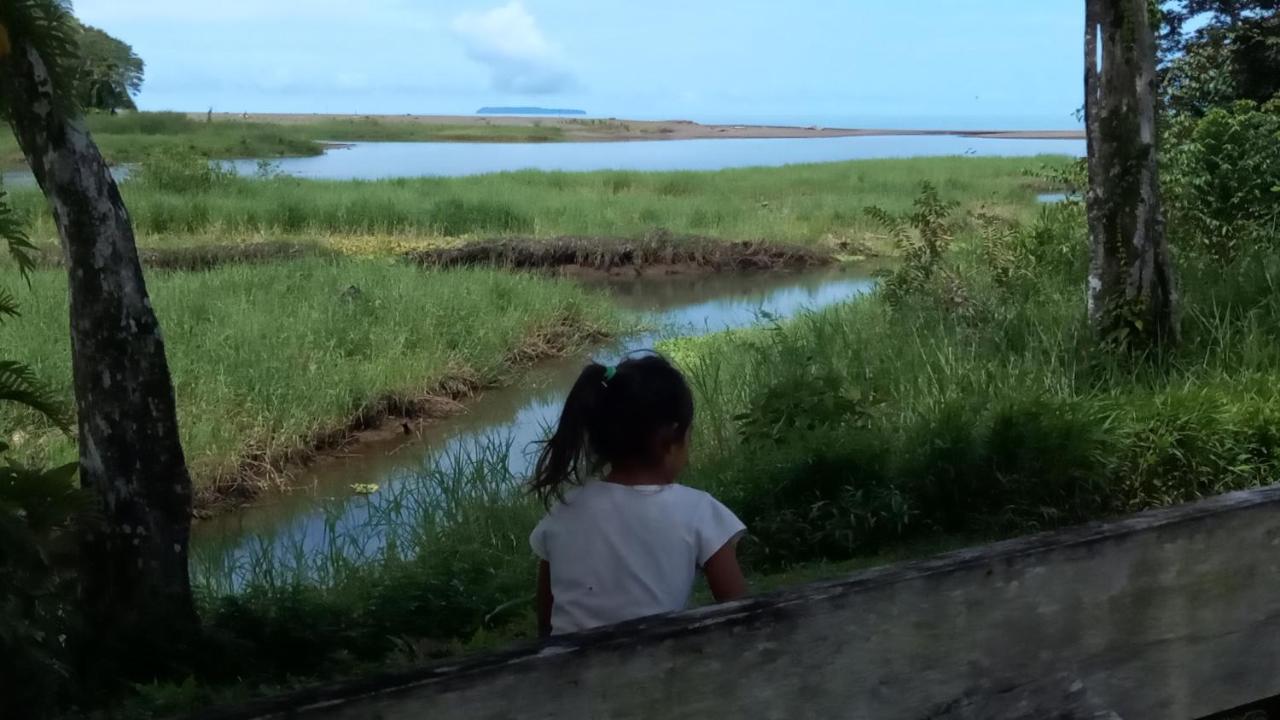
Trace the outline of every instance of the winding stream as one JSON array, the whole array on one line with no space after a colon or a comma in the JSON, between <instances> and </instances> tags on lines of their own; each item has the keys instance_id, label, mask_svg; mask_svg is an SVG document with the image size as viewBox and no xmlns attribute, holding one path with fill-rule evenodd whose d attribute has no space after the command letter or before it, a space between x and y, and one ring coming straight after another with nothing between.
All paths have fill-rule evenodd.
<instances>
[{"instance_id":1,"label":"winding stream","mask_svg":"<svg viewBox=\"0 0 1280 720\"><path fill-rule=\"evenodd\" d=\"M418 500L448 494L448 489L431 487L456 461L503 455L512 475L523 478L531 467L530 447L555 421L563 398L585 361L584 355L538 364L510 386L488 392L468 405L464 413L426 426L419 437L400 442L361 446L359 453L318 463L297 476L299 491L272 496L253 506L196 525L193 552L203 566L227 569L262 561L263 547L297 560L331 551L334 537L359 537L375 545L352 548L353 554L367 556L382 541L369 527L387 518L386 505L402 502L407 488ZM623 309L643 314L650 331L632 335L592 353L595 358L609 362L632 350L648 349L664 338L696 335L763 324L835 304L867 292L875 286L869 269L849 266L794 273L753 273L614 280L604 285ZM354 494L351 484L376 483L380 489L370 497Z\"/></svg>"}]
</instances>

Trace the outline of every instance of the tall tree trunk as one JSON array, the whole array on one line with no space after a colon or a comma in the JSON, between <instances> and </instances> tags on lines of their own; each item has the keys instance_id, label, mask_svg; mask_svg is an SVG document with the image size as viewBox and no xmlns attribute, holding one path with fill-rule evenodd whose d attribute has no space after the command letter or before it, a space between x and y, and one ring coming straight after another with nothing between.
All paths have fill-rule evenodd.
<instances>
[{"instance_id":1,"label":"tall tree trunk","mask_svg":"<svg viewBox=\"0 0 1280 720\"><path fill-rule=\"evenodd\" d=\"M1089 183L1087 210L1091 249L1088 289L1088 317L1101 339L1140 349L1178 341L1176 284L1165 238L1157 171L1155 39L1149 12L1149 0L1086 0L1085 77Z\"/></svg>"},{"instance_id":2,"label":"tall tree trunk","mask_svg":"<svg viewBox=\"0 0 1280 720\"><path fill-rule=\"evenodd\" d=\"M82 544L83 601L88 622L86 656L106 673L149 672L166 661L165 650L190 638L197 625L188 574L188 545L192 497L191 483L179 437L173 389L160 330L149 300L127 211L106 163L80 120L69 115L55 97L48 66L35 48L20 38L12 38L11 54L0 59L0 76L11 105L10 121L38 183L49 200L61 239L69 283L72 360L78 424L81 484L96 498L102 521L86 531Z\"/></svg>"}]
</instances>

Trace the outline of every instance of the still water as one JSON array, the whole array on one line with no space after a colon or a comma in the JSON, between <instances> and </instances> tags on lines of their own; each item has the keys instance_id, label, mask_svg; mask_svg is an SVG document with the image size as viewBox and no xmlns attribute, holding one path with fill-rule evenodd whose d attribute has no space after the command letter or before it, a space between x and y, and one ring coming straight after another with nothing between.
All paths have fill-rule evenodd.
<instances>
[{"instance_id":1,"label":"still water","mask_svg":"<svg viewBox=\"0 0 1280 720\"><path fill-rule=\"evenodd\" d=\"M543 143L467 143L363 142L334 146L321 156L273 160L279 172L302 178L336 180L431 176L463 176L530 169L554 171L631 170L643 171L702 170L828 162L862 159L937 156L1015 156L1056 155L1083 156L1086 148L1084 140L987 139L950 136L903 136L840 137L836 138L760 139L704 139L657 141ZM30 185L34 181L28 172L3 172L3 183L11 186ZM230 163L241 175L252 176L258 172L258 159L242 159ZM112 169L118 180L128 176L128 165Z\"/></svg>"},{"instance_id":2,"label":"still water","mask_svg":"<svg viewBox=\"0 0 1280 720\"><path fill-rule=\"evenodd\" d=\"M279 171L298 177L335 180L372 179L413 176L460 176L529 169L551 171L634 170L642 171L701 170L829 162L863 159L934 156L1030 156L1046 154L1084 156L1084 140L979 139L950 136L880 136L872 137L777 139L703 139L667 141L481 144L477 143L357 143L329 150L321 156L278 160ZM256 171L256 160L235 161L237 171L251 175Z\"/></svg>"},{"instance_id":3,"label":"still water","mask_svg":"<svg viewBox=\"0 0 1280 720\"><path fill-rule=\"evenodd\" d=\"M513 476L526 477L532 462L530 448L556 420L564 397L587 357L583 356L539 364L509 387L490 392L468 406L466 413L428 426L420 437L406 443L362 448L358 455L327 461L296 478L302 490L269 498L256 506L200 523L195 527L194 550L201 563L218 568L242 568L263 547L260 538L275 538L271 551L296 556L320 555L334 537L360 537L366 544L358 549L361 556L378 550L379 532L370 529L383 514L381 504L393 503L406 484L429 484L441 465L472 459L481 448L501 448ZM594 352L595 359L611 363L629 351L652 348L659 340L768 323L853 298L874 288L874 281L868 269L838 268L798 273L736 274L613 281L605 286L623 308L643 314L648 330ZM377 483L381 489L369 497L352 494L353 483Z\"/></svg>"}]
</instances>

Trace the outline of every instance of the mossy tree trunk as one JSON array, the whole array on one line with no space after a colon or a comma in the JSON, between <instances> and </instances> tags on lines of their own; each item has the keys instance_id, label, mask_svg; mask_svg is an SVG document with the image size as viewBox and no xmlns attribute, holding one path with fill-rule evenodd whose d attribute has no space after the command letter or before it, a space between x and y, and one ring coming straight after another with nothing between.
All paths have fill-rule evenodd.
<instances>
[{"instance_id":1,"label":"mossy tree trunk","mask_svg":"<svg viewBox=\"0 0 1280 720\"><path fill-rule=\"evenodd\" d=\"M1085 78L1089 184L1087 206L1091 256L1088 284L1088 313L1094 328L1101 340L1142 350L1178 341L1177 307L1178 293L1164 233L1157 167L1156 96L1156 45L1148 0L1086 0Z\"/></svg>"},{"instance_id":2,"label":"mossy tree trunk","mask_svg":"<svg viewBox=\"0 0 1280 720\"><path fill-rule=\"evenodd\" d=\"M87 624L83 649L90 682L161 670L173 657L171 651L193 636L198 626L188 574L188 545L192 497L191 482L179 438L174 395L161 332L147 293L128 213L105 161L80 120L56 97L50 67L35 46L20 37L11 37L7 54L0 54L0 82L12 126L35 177L49 201L60 236L69 284L72 363L77 414L81 484L96 498L99 521L89 523L82 540L81 582Z\"/></svg>"}]
</instances>

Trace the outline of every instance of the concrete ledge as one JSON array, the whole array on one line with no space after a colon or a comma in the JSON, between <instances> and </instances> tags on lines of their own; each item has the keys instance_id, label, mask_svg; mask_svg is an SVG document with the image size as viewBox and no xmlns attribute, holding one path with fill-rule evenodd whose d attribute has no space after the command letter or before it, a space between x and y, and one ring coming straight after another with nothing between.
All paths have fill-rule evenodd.
<instances>
[{"instance_id":1,"label":"concrete ledge","mask_svg":"<svg viewBox=\"0 0 1280 720\"><path fill-rule=\"evenodd\" d=\"M458 663L446 663L204 712L202 720L406 718L702 718L718 716L762 718L836 717L915 720L924 718L1031 717L1063 700L1055 718L1195 719L1280 693L1280 486L1214 497L1201 502L942 555L928 560L894 565L739 602L627 623ZM993 702L1013 696L1018 701L997 711Z\"/></svg>"}]
</instances>

